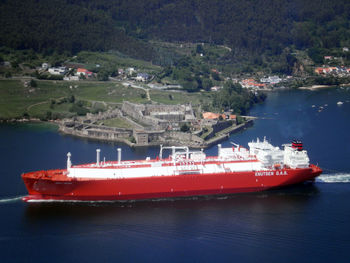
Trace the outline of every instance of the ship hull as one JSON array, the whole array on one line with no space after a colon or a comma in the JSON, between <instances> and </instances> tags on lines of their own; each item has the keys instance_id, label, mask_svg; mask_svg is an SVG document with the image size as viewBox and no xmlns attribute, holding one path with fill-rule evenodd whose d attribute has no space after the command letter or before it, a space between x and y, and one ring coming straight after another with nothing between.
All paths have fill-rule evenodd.
<instances>
[{"instance_id":1,"label":"ship hull","mask_svg":"<svg viewBox=\"0 0 350 263\"><path fill-rule=\"evenodd\" d=\"M257 192L270 189L292 185L312 180L316 177L321 174L322 170L316 166L312 165L308 168L254 171L216 173L208 174L185 174L179 175L113 179L97 179L91 178L87 179L71 178L63 176L66 170L59 170L44 173L36 172L21 175L27 188L29 195L23 198L24 201L64 200L71 201L101 201L136 200L168 198L210 195L225 195L237 193ZM47 174L55 174L58 176L47 176Z\"/></svg>"}]
</instances>

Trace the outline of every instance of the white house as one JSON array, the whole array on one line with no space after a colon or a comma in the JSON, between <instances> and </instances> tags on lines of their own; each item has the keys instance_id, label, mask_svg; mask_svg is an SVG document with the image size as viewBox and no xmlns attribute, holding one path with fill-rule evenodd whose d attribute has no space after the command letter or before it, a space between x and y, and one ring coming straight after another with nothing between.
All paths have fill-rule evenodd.
<instances>
[{"instance_id":1,"label":"white house","mask_svg":"<svg viewBox=\"0 0 350 263\"><path fill-rule=\"evenodd\" d=\"M52 67L48 69L48 72L53 75L64 75L66 72L66 67Z\"/></svg>"},{"instance_id":2,"label":"white house","mask_svg":"<svg viewBox=\"0 0 350 263\"><path fill-rule=\"evenodd\" d=\"M149 78L149 74L145 73L138 73L136 79L137 81L141 81L144 82L148 80Z\"/></svg>"},{"instance_id":3,"label":"white house","mask_svg":"<svg viewBox=\"0 0 350 263\"><path fill-rule=\"evenodd\" d=\"M130 67L125 70L128 75L132 75L136 70L134 69L136 68Z\"/></svg>"},{"instance_id":4,"label":"white house","mask_svg":"<svg viewBox=\"0 0 350 263\"><path fill-rule=\"evenodd\" d=\"M260 81L262 83L276 84L282 81L282 79L277 76L270 76L267 78L261 78Z\"/></svg>"},{"instance_id":5,"label":"white house","mask_svg":"<svg viewBox=\"0 0 350 263\"><path fill-rule=\"evenodd\" d=\"M218 91L223 88L222 87L222 86L214 86L209 89L212 91Z\"/></svg>"},{"instance_id":6,"label":"white house","mask_svg":"<svg viewBox=\"0 0 350 263\"><path fill-rule=\"evenodd\" d=\"M42 69L47 70L50 66L50 64L45 62L43 63L42 64Z\"/></svg>"},{"instance_id":7,"label":"white house","mask_svg":"<svg viewBox=\"0 0 350 263\"><path fill-rule=\"evenodd\" d=\"M77 76L67 76L63 78L63 80L68 81L79 81L79 77Z\"/></svg>"}]
</instances>

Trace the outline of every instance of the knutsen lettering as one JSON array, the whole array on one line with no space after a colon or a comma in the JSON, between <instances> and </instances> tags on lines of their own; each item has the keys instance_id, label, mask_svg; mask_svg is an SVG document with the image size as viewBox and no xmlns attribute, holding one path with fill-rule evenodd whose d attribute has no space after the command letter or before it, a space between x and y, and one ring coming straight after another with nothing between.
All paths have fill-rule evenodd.
<instances>
[{"instance_id":1,"label":"knutsen lettering","mask_svg":"<svg viewBox=\"0 0 350 263\"><path fill-rule=\"evenodd\" d=\"M288 175L287 171L275 171L277 172L271 171L262 171L258 172L255 172L255 176L266 176L281 175Z\"/></svg>"}]
</instances>

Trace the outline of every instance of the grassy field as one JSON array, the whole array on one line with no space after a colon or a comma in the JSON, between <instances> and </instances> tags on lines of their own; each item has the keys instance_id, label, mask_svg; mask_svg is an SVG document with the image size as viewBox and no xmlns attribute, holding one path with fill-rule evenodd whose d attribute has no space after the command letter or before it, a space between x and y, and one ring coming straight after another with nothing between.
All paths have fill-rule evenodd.
<instances>
[{"instance_id":1,"label":"grassy field","mask_svg":"<svg viewBox=\"0 0 350 263\"><path fill-rule=\"evenodd\" d=\"M4 79L0 81L0 119L22 118L24 113L29 114L30 117L43 118L50 112L60 118L66 116L71 116L74 114L70 110L73 104L70 102L59 102L72 96L75 96L75 102L83 100L85 107L92 111L98 108L105 109L108 105L113 106L124 101L128 101L136 103L149 103L146 97L144 90L130 87L126 87L118 83L112 82L94 82L84 81L76 82L54 81L42 81L36 80L37 87L25 87L24 80ZM167 104L181 104L190 102L194 105L200 105L209 104L211 100L211 94L206 92L200 93L190 93L149 90L152 102ZM91 107L95 104L95 108Z\"/></svg>"},{"instance_id":2,"label":"grassy field","mask_svg":"<svg viewBox=\"0 0 350 263\"><path fill-rule=\"evenodd\" d=\"M161 70L161 68L149 62L135 59L124 56L117 52L95 52L81 51L75 58L70 61L73 62L84 63L86 67L90 69L96 68L96 65L101 65L99 66L106 69L117 68L121 68L132 67L149 72L156 72Z\"/></svg>"},{"instance_id":3,"label":"grassy field","mask_svg":"<svg viewBox=\"0 0 350 263\"><path fill-rule=\"evenodd\" d=\"M90 83L87 82L83 83L75 84L79 86L72 89L72 92L77 98L82 100L101 101L113 103L120 103L124 101L122 100L127 100L133 102L139 103L146 102L146 99L141 97L145 93L143 90L130 87L126 87L122 85L114 83L104 82L98 82Z\"/></svg>"},{"instance_id":4,"label":"grassy field","mask_svg":"<svg viewBox=\"0 0 350 263\"><path fill-rule=\"evenodd\" d=\"M104 120L103 122L105 126L115 127L124 128L134 128L134 126L129 122L121 118L111 118L113 119Z\"/></svg>"},{"instance_id":5,"label":"grassy field","mask_svg":"<svg viewBox=\"0 0 350 263\"><path fill-rule=\"evenodd\" d=\"M192 105L201 105L211 103L212 97L211 93L205 92L188 93L182 92L172 92L168 91L150 90L150 96L152 101L164 104L179 104L192 103Z\"/></svg>"},{"instance_id":6,"label":"grassy field","mask_svg":"<svg viewBox=\"0 0 350 263\"><path fill-rule=\"evenodd\" d=\"M44 82L38 82L38 87L34 88L24 86L24 82L20 80L0 80L0 119L18 118L22 116L27 110L31 105L35 105L39 103L42 103L51 99L56 99L65 96L69 93L68 89L60 84L49 85Z\"/></svg>"},{"instance_id":7,"label":"grassy field","mask_svg":"<svg viewBox=\"0 0 350 263\"><path fill-rule=\"evenodd\" d=\"M26 87L23 80L0 80L0 119L21 118L26 111L31 117L42 117L47 111L64 113L69 113L70 103L56 104L50 107L51 100L59 101L62 98L74 96L75 100L90 101L103 101L109 103L120 103L124 100L140 103L147 101L140 96L145 93L143 90L126 87L114 83L102 82L74 82L52 81L36 81L38 87Z\"/></svg>"}]
</instances>

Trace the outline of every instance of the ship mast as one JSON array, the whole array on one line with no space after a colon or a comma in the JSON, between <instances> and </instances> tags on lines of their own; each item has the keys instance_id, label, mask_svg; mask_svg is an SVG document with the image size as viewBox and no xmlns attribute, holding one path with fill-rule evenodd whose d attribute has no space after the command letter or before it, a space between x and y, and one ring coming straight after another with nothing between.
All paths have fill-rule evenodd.
<instances>
[{"instance_id":1,"label":"ship mast","mask_svg":"<svg viewBox=\"0 0 350 263\"><path fill-rule=\"evenodd\" d=\"M71 168L72 165L70 157L71 157L71 153L69 151L67 154L67 171L70 167Z\"/></svg>"}]
</instances>

